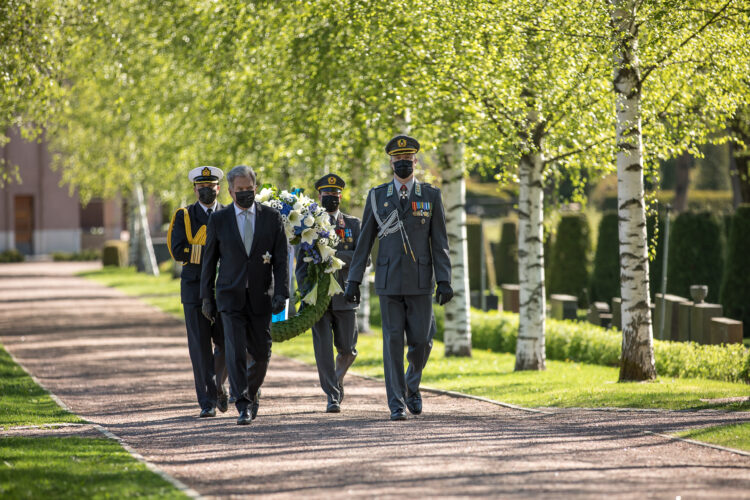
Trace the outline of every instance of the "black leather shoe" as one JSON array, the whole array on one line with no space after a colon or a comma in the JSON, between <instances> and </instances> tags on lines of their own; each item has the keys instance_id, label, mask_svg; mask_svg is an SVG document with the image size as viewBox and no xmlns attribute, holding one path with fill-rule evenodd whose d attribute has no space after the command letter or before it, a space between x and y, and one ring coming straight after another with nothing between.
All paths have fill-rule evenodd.
<instances>
[{"instance_id":1,"label":"black leather shoe","mask_svg":"<svg viewBox=\"0 0 750 500\"><path fill-rule=\"evenodd\" d=\"M338 383L339 397L339 403L343 403L344 396L344 392L343 383L341 382Z\"/></svg>"},{"instance_id":2,"label":"black leather shoe","mask_svg":"<svg viewBox=\"0 0 750 500\"><path fill-rule=\"evenodd\" d=\"M405 420L407 419L405 411L402 409L398 409L394 411L393 411L390 416L390 420L394 421L401 420Z\"/></svg>"},{"instance_id":3,"label":"black leather shoe","mask_svg":"<svg viewBox=\"0 0 750 500\"><path fill-rule=\"evenodd\" d=\"M198 418L214 417L216 416L216 412L215 408L205 408L201 410L201 412Z\"/></svg>"},{"instance_id":4,"label":"black leather shoe","mask_svg":"<svg viewBox=\"0 0 750 500\"><path fill-rule=\"evenodd\" d=\"M258 390L250 406L251 408L251 418L254 420L256 417L258 412L259 406L259 404L260 390Z\"/></svg>"},{"instance_id":5,"label":"black leather shoe","mask_svg":"<svg viewBox=\"0 0 750 500\"><path fill-rule=\"evenodd\" d=\"M223 413L227 411L228 409L228 396L225 394L219 394L217 398L217 409Z\"/></svg>"},{"instance_id":6,"label":"black leather shoe","mask_svg":"<svg viewBox=\"0 0 750 500\"><path fill-rule=\"evenodd\" d=\"M251 423L252 419L249 410L247 408L239 412L239 416L237 420L237 425L248 425Z\"/></svg>"},{"instance_id":7,"label":"black leather shoe","mask_svg":"<svg viewBox=\"0 0 750 500\"><path fill-rule=\"evenodd\" d=\"M340 405L337 401L332 401L327 404L326 412L329 413L340 413L341 409L340 410Z\"/></svg>"},{"instance_id":8,"label":"black leather shoe","mask_svg":"<svg viewBox=\"0 0 750 500\"><path fill-rule=\"evenodd\" d=\"M234 396L229 396L228 398L228 402L229 404L233 404L236 403L236 400Z\"/></svg>"},{"instance_id":9,"label":"black leather shoe","mask_svg":"<svg viewBox=\"0 0 750 500\"><path fill-rule=\"evenodd\" d=\"M422 404L421 393L417 392L406 398L406 405L410 413L417 415L421 414L422 410Z\"/></svg>"}]
</instances>

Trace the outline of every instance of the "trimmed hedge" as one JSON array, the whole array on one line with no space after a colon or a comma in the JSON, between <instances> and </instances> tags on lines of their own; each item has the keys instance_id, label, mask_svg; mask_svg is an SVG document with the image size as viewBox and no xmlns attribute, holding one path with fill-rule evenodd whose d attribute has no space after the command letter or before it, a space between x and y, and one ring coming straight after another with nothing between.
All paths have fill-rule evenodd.
<instances>
[{"instance_id":1,"label":"trimmed hedge","mask_svg":"<svg viewBox=\"0 0 750 500\"><path fill-rule=\"evenodd\" d=\"M721 292L721 303L724 307L724 316L743 321L743 329L745 337L750 336L750 258L748 254L750 247L750 204L743 204L738 206L732 221L727 249L727 255Z\"/></svg>"},{"instance_id":2,"label":"trimmed hedge","mask_svg":"<svg viewBox=\"0 0 750 500\"><path fill-rule=\"evenodd\" d=\"M506 284L516 284L519 282L518 275L518 253L517 226L514 221L506 221L502 223L500 244L493 246L493 255L495 267L496 281L497 285Z\"/></svg>"},{"instance_id":3,"label":"trimmed hedge","mask_svg":"<svg viewBox=\"0 0 750 500\"><path fill-rule=\"evenodd\" d=\"M700 345L694 342L678 342L654 340L654 352L657 373L662 377L700 378L733 382L750 382L750 350L739 344L727 345ZM546 321L545 347L547 360L567 360L614 367L619 366L622 338L620 332L583 322L548 319ZM518 314L505 312L483 312L472 308L471 312L472 348L515 354L519 318ZM438 329L436 339L443 340L443 307L436 306L434 310Z\"/></svg>"},{"instance_id":4,"label":"trimmed hedge","mask_svg":"<svg viewBox=\"0 0 750 500\"><path fill-rule=\"evenodd\" d=\"M589 259L591 248L590 233L588 219L584 213L567 213L562 215L552 249L550 268L550 275L548 281L550 293L569 294L578 297L579 306L585 307L587 303L586 289L589 285Z\"/></svg>"},{"instance_id":5,"label":"trimmed hedge","mask_svg":"<svg viewBox=\"0 0 750 500\"><path fill-rule=\"evenodd\" d=\"M618 233L618 214L614 211L607 211L603 215L599 225L598 236L590 287L591 301L603 301L610 303L613 297L620 297L619 240Z\"/></svg>"},{"instance_id":6,"label":"trimmed hedge","mask_svg":"<svg viewBox=\"0 0 750 500\"><path fill-rule=\"evenodd\" d=\"M117 240L107 240L102 250L102 262L103 266L128 267L128 242Z\"/></svg>"},{"instance_id":7,"label":"trimmed hedge","mask_svg":"<svg viewBox=\"0 0 750 500\"><path fill-rule=\"evenodd\" d=\"M658 235L656 243L655 254L654 259L649 261L649 272L650 292L652 300L655 298L655 294L661 292L663 276L662 272L666 230L666 221L664 216L652 216L647 217L647 235L649 247L649 256L651 251L651 247L653 243L654 233L657 227L657 218L658 220Z\"/></svg>"},{"instance_id":8,"label":"trimmed hedge","mask_svg":"<svg viewBox=\"0 0 750 500\"><path fill-rule=\"evenodd\" d=\"M469 290L479 290L481 287L481 258L482 228L481 222L467 222L466 226L467 232L467 257L469 277Z\"/></svg>"},{"instance_id":9,"label":"trimmed hedge","mask_svg":"<svg viewBox=\"0 0 750 500\"><path fill-rule=\"evenodd\" d=\"M0 252L0 263L5 263L22 262L25 260L25 256L22 253L15 249L11 249Z\"/></svg>"},{"instance_id":10,"label":"trimmed hedge","mask_svg":"<svg viewBox=\"0 0 750 500\"><path fill-rule=\"evenodd\" d=\"M719 298L722 274L724 267L724 236L721 220L710 212L691 213L683 212L675 219L670 236L670 241L668 271L668 292L684 297L690 298L690 285L708 285L707 302L716 303Z\"/></svg>"}]
</instances>

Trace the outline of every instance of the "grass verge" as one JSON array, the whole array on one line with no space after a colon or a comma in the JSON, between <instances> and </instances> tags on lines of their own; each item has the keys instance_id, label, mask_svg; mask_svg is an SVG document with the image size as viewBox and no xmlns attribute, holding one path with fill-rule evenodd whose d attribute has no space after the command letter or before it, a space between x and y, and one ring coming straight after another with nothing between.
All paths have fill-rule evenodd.
<instances>
[{"instance_id":1,"label":"grass verge","mask_svg":"<svg viewBox=\"0 0 750 500\"><path fill-rule=\"evenodd\" d=\"M24 370L14 362L6 350L0 345L0 428L23 425L39 425L53 423L80 423L85 422L77 416L63 409L54 402L48 393L38 386Z\"/></svg>"},{"instance_id":2,"label":"grass verge","mask_svg":"<svg viewBox=\"0 0 750 500\"><path fill-rule=\"evenodd\" d=\"M102 438L62 437L6 437L0 439L0 497L19 499L54 498L160 498L167 499L188 497L163 479L147 469L145 465L136 461L115 441Z\"/></svg>"},{"instance_id":3,"label":"grass verge","mask_svg":"<svg viewBox=\"0 0 750 500\"><path fill-rule=\"evenodd\" d=\"M680 437L741 450L750 451L750 423L744 423L730 425L713 427L682 432L675 435Z\"/></svg>"},{"instance_id":4,"label":"grass verge","mask_svg":"<svg viewBox=\"0 0 750 500\"><path fill-rule=\"evenodd\" d=\"M436 341L423 376L423 385L447 390L451 390L530 407L614 407L688 409L714 408L719 409L750 410L750 403L731 403L711 404L699 400L746 396L749 388L746 384L699 379L661 377L651 383L617 383L618 368L567 361L547 361L547 370L543 372L514 372L515 358L513 354L493 352L474 348L472 358L443 357L444 348L441 342ZM182 317L179 301L179 281L163 276L157 278L135 273L133 269L106 268L99 271L86 272L82 275L135 296L178 317ZM356 373L383 378L381 329L373 327L373 334L360 335L358 346L359 355L351 370ZM311 365L315 364L311 336L308 332L290 341L273 344L273 354L296 358Z\"/></svg>"}]
</instances>

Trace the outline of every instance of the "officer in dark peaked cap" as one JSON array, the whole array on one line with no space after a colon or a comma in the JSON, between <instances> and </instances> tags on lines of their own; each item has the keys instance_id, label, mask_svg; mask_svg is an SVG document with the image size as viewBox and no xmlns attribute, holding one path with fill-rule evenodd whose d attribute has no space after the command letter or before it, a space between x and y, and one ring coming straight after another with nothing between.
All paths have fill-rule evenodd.
<instances>
[{"instance_id":1,"label":"officer in dark peaked cap","mask_svg":"<svg viewBox=\"0 0 750 500\"><path fill-rule=\"evenodd\" d=\"M422 372L431 350L435 327L432 305L432 295L437 280L436 300L441 305L447 303L454 295L450 285L451 267L444 211L440 190L426 183L418 182L414 176L414 167L419 163L416 154L421 148L417 140L405 135L396 135L385 147L393 174L392 180L370 190L363 215L361 232L350 267L345 294L347 300L358 303L360 298L359 288L375 238L380 239L375 271L375 291L379 295L383 333L383 353L385 381L391 420L406 420L405 406L414 416L422 413L422 401L419 389ZM404 332L408 346L407 358L409 365L405 375L403 366Z\"/></svg>"},{"instance_id":2,"label":"officer in dark peaked cap","mask_svg":"<svg viewBox=\"0 0 750 500\"><path fill-rule=\"evenodd\" d=\"M343 382L345 374L357 356L356 346L358 335L356 316L357 304L346 301L342 294L332 296L329 307L312 328L314 351L321 387L327 396L327 413L338 413L344 396ZM331 173L323 176L315 184L321 205L325 208L336 233L341 238L334 255L344 262L344 267L336 272L335 276L343 290L345 281L360 232L360 219L344 213L340 209L341 195L346 183L340 176ZM305 282L308 267L299 254L297 260L295 275L300 286L309 289L311 284ZM333 346L338 351L334 363Z\"/></svg>"},{"instance_id":3,"label":"officer in dark peaked cap","mask_svg":"<svg viewBox=\"0 0 750 500\"><path fill-rule=\"evenodd\" d=\"M182 264L181 281L181 301L183 305L187 332L189 353L193 369L196 393L201 410L199 417L215 417L217 408L223 412L227 411L228 399L222 383L227 379L225 360L223 327L221 321L211 323L201 314L200 281L203 257L202 253L206 240L206 225L210 215L223 207L216 199L220 189L219 181L225 176L220 168L209 166L203 166L191 169L187 176L193 184L197 200L194 204L178 209L172 217L168 233L168 247L173 258Z\"/></svg>"}]
</instances>

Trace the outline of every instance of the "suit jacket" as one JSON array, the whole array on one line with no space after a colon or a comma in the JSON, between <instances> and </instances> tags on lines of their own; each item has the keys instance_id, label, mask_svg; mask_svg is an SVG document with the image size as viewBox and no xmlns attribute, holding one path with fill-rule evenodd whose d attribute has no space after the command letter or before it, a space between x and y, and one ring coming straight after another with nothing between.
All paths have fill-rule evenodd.
<instances>
[{"instance_id":1,"label":"suit jacket","mask_svg":"<svg viewBox=\"0 0 750 500\"><path fill-rule=\"evenodd\" d=\"M375 290L378 295L410 295L431 294L434 289L435 281L451 283L451 267L444 211L440 190L428 184L415 182L406 208L402 210L398 194L392 181L372 189L368 195L363 216L361 233L352 260L347 281L361 282L374 241L378 233L378 226L372 211L376 210L383 223L392 211L397 211L399 219L403 221L412 252L407 244L406 253L400 230L386 236L379 243L375 274ZM373 207L371 195L374 191L376 204Z\"/></svg>"},{"instance_id":2,"label":"suit jacket","mask_svg":"<svg viewBox=\"0 0 750 500\"><path fill-rule=\"evenodd\" d=\"M204 253L204 264L201 276L201 299L214 298L214 286L218 312L241 311L248 307L256 315L271 314L271 300L274 295L289 298L289 281L287 241L280 213L276 210L255 202L256 215L252 245L249 257L245 251L242 237L237 226L234 203L212 215L207 226L207 238ZM248 290L250 304L246 303L246 283ZM217 264L219 265L218 278L215 282Z\"/></svg>"},{"instance_id":3,"label":"suit jacket","mask_svg":"<svg viewBox=\"0 0 750 500\"><path fill-rule=\"evenodd\" d=\"M335 227L337 232L341 236L341 240L336 248L336 256L344 262L344 267L334 273L339 285L344 289L346 279L360 232L360 220L353 216L339 212L339 216L336 222ZM303 296L310 287L304 287L303 283L306 276L308 263L304 262L300 251L298 252L295 273L297 281ZM333 295L329 307L333 310L352 310L357 308L358 304L351 303L346 301L343 294Z\"/></svg>"},{"instance_id":4,"label":"suit jacket","mask_svg":"<svg viewBox=\"0 0 750 500\"><path fill-rule=\"evenodd\" d=\"M200 296L200 280L202 265L204 245L201 245L199 263L191 263L191 256L195 250L188 240L186 232L183 210L179 208L172 217L167 237L170 253L175 260L182 263L181 278L181 303L201 303ZM196 235L202 227L207 224L209 217L197 201L187 207L192 235ZM216 211L223 209L223 205L217 203Z\"/></svg>"}]
</instances>

